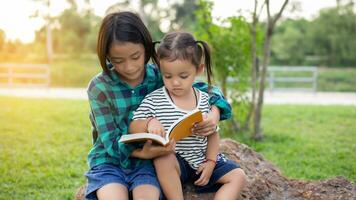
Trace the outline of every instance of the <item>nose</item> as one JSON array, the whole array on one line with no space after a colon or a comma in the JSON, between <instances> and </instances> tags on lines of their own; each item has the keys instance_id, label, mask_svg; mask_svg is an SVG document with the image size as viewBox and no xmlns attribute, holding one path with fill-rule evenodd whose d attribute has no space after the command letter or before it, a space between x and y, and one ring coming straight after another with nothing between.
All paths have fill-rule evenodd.
<instances>
[{"instance_id":1,"label":"nose","mask_svg":"<svg viewBox=\"0 0 356 200\"><path fill-rule=\"evenodd\" d=\"M127 60L125 61L124 61L123 65L125 69L129 69L131 65L130 63L131 62Z\"/></svg>"},{"instance_id":2,"label":"nose","mask_svg":"<svg viewBox=\"0 0 356 200\"><path fill-rule=\"evenodd\" d=\"M173 85L176 86L180 85L180 81L178 79L174 79L173 81Z\"/></svg>"}]
</instances>

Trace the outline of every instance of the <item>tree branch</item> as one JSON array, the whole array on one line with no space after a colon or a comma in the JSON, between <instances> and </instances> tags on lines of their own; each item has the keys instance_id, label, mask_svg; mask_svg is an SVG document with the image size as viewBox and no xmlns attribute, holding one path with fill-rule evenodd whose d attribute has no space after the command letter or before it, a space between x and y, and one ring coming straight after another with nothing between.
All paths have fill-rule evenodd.
<instances>
[{"instance_id":1,"label":"tree branch","mask_svg":"<svg viewBox=\"0 0 356 200\"><path fill-rule=\"evenodd\" d=\"M274 26L278 19L281 17L282 13L284 10L289 1L290 0L285 0L282 6L279 11L276 15L272 20L274 20L272 22L272 26Z\"/></svg>"}]
</instances>

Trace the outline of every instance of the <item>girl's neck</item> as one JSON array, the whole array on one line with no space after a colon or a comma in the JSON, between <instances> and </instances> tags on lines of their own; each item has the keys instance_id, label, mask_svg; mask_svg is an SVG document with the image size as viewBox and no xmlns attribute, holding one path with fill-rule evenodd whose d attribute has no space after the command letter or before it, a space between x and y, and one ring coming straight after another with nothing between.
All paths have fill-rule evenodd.
<instances>
[{"instance_id":1,"label":"girl's neck","mask_svg":"<svg viewBox=\"0 0 356 200\"><path fill-rule=\"evenodd\" d=\"M192 110L196 108L198 103L198 98L197 91L192 87L190 91L183 95L177 96L171 93L166 89L168 95L173 103L179 108L185 110Z\"/></svg>"},{"instance_id":2,"label":"girl's neck","mask_svg":"<svg viewBox=\"0 0 356 200\"><path fill-rule=\"evenodd\" d=\"M137 79L127 79L119 74L120 79L124 82L131 86L133 88L134 88L143 82L143 81L145 74L146 73L142 73Z\"/></svg>"}]
</instances>

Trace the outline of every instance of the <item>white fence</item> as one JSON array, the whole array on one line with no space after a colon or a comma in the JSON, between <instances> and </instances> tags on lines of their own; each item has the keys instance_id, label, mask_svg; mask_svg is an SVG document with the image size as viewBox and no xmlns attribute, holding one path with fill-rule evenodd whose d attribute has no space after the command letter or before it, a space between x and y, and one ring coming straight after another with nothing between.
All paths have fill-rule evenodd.
<instances>
[{"instance_id":1,"label":"white fence","mask_svg":"<svg viewBox=\"0 0 356 200\"><path fill-rule=\"evenodd\" d=\"M0 64L0 86L11 87L49 87L50 81L50 70L48 64Z\"/></svg>"},{"instance_id":2,"label":"white fence","mask_svg":"<svg viewBox=\"0 0 356 200\"><path fill-rule=\"evenodd\" d=\"M268 83L268 88L270 91L281 90L289 90L306 91L310 91L317 92L317 67L313 66L288 66L282 67L270 66L266 69L268 69L267 79ZM282 87L277 84L282 84ZM301 74L302 75L298 75L298 73ZM297 86L293 86L293 84L296 85Z\"/></svg>"},{"instance_id":3,"label":"white fence","mask_svg":"<svg viewBox=\"0 0 356 200\"><path fill-rule=\"evenodd\" d=\"M313 66L269 66L267 69L266 85L266 89L270 91L306 91L317 92L317 67ZM238 83L238 79L233 77L228 77L228 83Z\"/></svg>"}]
</instances>

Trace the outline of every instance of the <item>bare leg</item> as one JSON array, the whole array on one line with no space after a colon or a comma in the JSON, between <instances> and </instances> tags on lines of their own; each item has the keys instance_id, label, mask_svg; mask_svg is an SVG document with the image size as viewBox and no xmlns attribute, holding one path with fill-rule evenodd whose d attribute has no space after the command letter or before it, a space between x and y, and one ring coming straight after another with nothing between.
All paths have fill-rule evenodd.
<instances>
[{"instance_id":1,"label":"bare leg","mask_svg":"<svg viewBox=\"0 0 356 200\"><path fill-rule=\"evenodd\" d=\"M174 153L166 155L157 158L154 160L154 164L158 178L159 181L162 189L167 199L182 200L183 200L183 195L181 183L180 178L180 170L178 161Z\"/></svg>"},{"instance_id":2,"label":"bare leg","mask_svg":"<svg viewBox=\"0 0 356 200\"><path fill-rule=\"evenodd\" d=\"M128 191L126 187L126 186L123 185L118 183L110 183L106 185L105 185L96 192L98 193L96 193L99 200L128 200Z\"/></svg>"},{"instance_id":3,"label":"bare leg","mask_svg":"<svg viewBox=\"0 0 356 200\"><path fill-rule=\"evenodd\" d=\"M228 200L237 200L242 190L246 183L246 176L244 172L241 168L239 168L233 170L226 174L217 181L219 183L223 184L220 189L216 192L214 199L217 200L221 199Z\"/></svg>"},{"instance_id":4,"label":"bare leg","mask_svg":"<svg viewBox=\"0 0 356 200\"><path fill-rule=\"evenodd\" d=\"M151 185L145 184L147 185L142 185L138 186L133 189L133 199L136 200L158 200L159 198L160 192L158 188L152 185Z\"/></svg>"}]
</instances>

